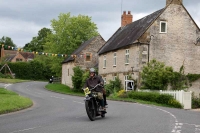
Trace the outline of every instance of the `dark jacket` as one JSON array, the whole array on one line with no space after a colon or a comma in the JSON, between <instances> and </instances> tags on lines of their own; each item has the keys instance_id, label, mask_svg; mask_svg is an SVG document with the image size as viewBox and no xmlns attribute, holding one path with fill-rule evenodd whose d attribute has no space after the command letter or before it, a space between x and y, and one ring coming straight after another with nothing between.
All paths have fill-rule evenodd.
<instances>
[{"instance_id":1,"label":"dark jacket","mask_svg":"<svg viewBox=\"0 0 200 133\"><path fill-rule=\"evenodd\" d=\"M100 78L98 76L94 76L92 79L91 77L87 79L85 84L84 87L87 88L85 87L92 88L98 84L102 83L101 82ZM102 92L102 90L103 92L102 87L98 86L95 90L95 91L100 92Z\"/></svg>"}]
</instances>

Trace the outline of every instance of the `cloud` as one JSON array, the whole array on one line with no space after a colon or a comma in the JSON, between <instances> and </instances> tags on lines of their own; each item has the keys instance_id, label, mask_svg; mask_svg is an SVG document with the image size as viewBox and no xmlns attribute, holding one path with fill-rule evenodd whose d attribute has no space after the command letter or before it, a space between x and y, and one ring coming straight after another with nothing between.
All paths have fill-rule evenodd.
<instances>
[{"instance_id":1,"label":"cloud","mask_svg":"<svg viewBox=\"0 0 200 133\"><path fill-rule=\"evenodd\" d=\"M76 16L80 14L89 16L96 25L97 23L98 30L105 40L109 39L114 33L121 25L121 15L123 11L130 11L133 15L133 21L137 20L147 15L165 7L166 3L166 0L51 0L47 1L41 0L18 0L20 1L12 0L2 0L0 6L0 31L0 39L2 36L6 36L10 37L17 46L23 46L27 43L31 41L33 37L37 36L39 30L45 27L50 28L52 18L57 20L60 13L66 13L70 12L72 16ZM195 21L199 27L200 25L200 0L183 0L184 5Z\"/></svg>"},{"instance_id":2,"label":"cloud","mask_svg":"<svg viewBox=\"0 0 200 133\"><path fill-rule=\"evenodd\" d=\"M12 39L14 43L17 42L22 42L27 43L31 41L32 37L37 36L38 31L42 28L40 27L47 27L45 26L38 25L34 22L28 22L20 20L8 18L0 18L0 36L3 37L3 36L12 37L14 36L15 37L10 39ZM18 46L23 46L26 44L15 44Z\"/></svg>"}]
</instances>

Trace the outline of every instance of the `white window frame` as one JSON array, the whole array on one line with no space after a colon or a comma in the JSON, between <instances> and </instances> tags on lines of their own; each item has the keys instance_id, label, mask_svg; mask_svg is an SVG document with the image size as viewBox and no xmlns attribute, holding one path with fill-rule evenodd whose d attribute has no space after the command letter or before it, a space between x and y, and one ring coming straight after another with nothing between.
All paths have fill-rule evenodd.
<instances>
[{"instance_id":1,"label":"white window frame","mask_svg":"<svg viewBox=\"0 0 200 133\"><path fill-rule=\"evenodd\" d=\"M126 80L128 80L128 75L124 75L124 86L126 87ZM126 88L124 89L126 90Z\"/></svg>"},{"instance_id":2,"label":"white window frame","mask_svg":"<svg viewBox=\"0 0 200 133\"><path fill-rule=\"evenodd\" d=\"M103 68L106 68L106 55L104 55L103 58Z\"/></svg>"},{"instance_id":3,"label":"white window frame","mask_svg":"<svg viewBox=\"0 0 200 133\"><path fill-rule=\"evenodd\" d=\"M129 49L126 49L125 52L125 63L126 65L129 64Z\"/></svg>"},{"instance_id":4,"label":"white window frame","mask_svg":"<svg viewBox=\"0 0 200 133\"><path fill-rule=\"evenodd\" d=\"M117 77L118 76L113 76L113 81L115 81Z\"/></svg>"},{"instance_id":5,"label":"white window frame","mask_svg":"<svg viewBox=\"0 0 200 133\"><path fill-rule=\"evenodd\" d=\"M166 33L167 33L167 22L165 21L160 21L160 33ZM162 24L165 24L165 31L163 32L162 29Z\"/></svg>"},{"instance_id":6,"label":"white window frame","mask_svg":"<svg viewBox=\"0 0 200 133\"><path fill-rule=\"evenodd\" d=\"M115 67L117 64L117 54L118 53L114 52L113 57L113 66Z\"/></svg>"},{"instance_id":7,"label":"white window frame","mask_svg":"<svg viewBox=\"0 0 200 133\"><path fill-rule=\"evenodd\" d=\"M104 82L104 85L106 85L106 77L103 78Z\"/></svg>"}]
</instances>

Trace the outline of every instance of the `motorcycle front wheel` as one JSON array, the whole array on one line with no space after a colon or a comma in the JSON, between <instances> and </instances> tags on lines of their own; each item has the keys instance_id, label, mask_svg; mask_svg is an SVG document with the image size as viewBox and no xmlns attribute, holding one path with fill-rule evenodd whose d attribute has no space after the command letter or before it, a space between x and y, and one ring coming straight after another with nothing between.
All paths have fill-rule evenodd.
<instances>
[{"instance_id":1,"label":"motorcycle front wheel","mask_svg":"<svg viewBox=\"0 0 200 133\"><path fill-rule=\"evenodd\" d=\"M91 108L94 107L92 105L92 101L85 101L85 106L87 114L90 120L93 121L95 120L96 114L95 109Z\"/></svg>"}]
</instances>

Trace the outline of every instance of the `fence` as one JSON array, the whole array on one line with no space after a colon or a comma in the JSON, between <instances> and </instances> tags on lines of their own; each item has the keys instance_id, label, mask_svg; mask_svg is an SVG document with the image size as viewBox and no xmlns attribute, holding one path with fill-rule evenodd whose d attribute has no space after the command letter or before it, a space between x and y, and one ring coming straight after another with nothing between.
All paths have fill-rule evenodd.
<instances>
[{"instance_id":1,"label":"fence","mask_svg":"<svg viewBox=\"0 0 200 133\"><path fill-rule=\"evenodd\" d=\"M53 79L51 78L49 79L49 83L61 83L61 78L59 77L53 77ZM51 79L52 79L52 80L51 81Z\"/></svg>"},{"instance_id":2,"label":"fence","mask_svg":"<svg viewBox=\"0 0 200 133\"><path fill-rule=\"evenodd\" d=\"M181 103L182 105L183 103L184 109L190 109L192 108L191 104L192 106L192 92L190 91L191 92L186 92L182 90L176 91L161 90L160 91L159 90L160 94L168 94L173 96L174 98L175 99ZM149 90L140 90L138 91L147 92L152 92Z\"/></svg>"},{"instance_id":3,"label":"fence","mask_svg":"<svg viewBox=\"0 0 200 133\"><path fill-rule=\"evenodd\" d=\"M171 95L178 101L182 104L183 104L185 110L186 109L191 109L192 99L192 92L190 91L191 92L186 92L182 90L178 91L166 91L160 90L160 94L167 94Z\"/></svg>"}]
</instances>

